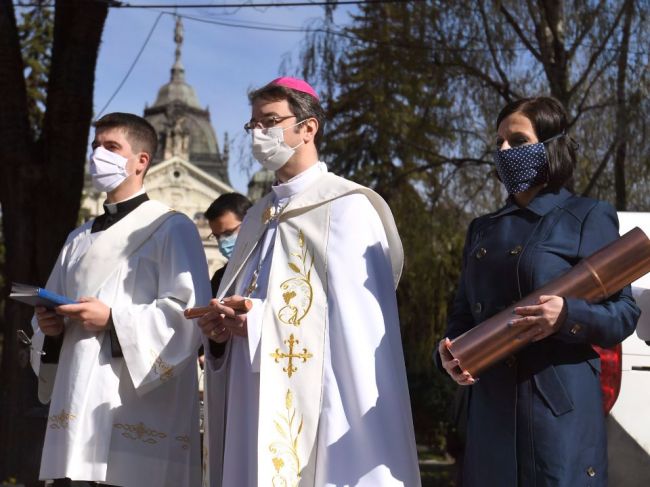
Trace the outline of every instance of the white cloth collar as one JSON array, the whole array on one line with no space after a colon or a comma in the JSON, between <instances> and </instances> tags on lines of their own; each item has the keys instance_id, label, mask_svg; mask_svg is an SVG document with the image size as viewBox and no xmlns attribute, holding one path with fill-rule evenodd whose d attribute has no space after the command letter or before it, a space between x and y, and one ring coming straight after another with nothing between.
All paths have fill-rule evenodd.
<instances>
[{"instance_id":1,"label":"white cloth collar","mask_svg":"<svg viewBox=\"0 0 650 487\"><path fill-rule=\"evenodd\" d=\"M293 196L307 188L312 183L321 175L328 172L326 164L319 161L310 167L284 183L280 183L271 187L274 194L274 200L277 202L284 200Z\"/></svg>"}]
</instances>

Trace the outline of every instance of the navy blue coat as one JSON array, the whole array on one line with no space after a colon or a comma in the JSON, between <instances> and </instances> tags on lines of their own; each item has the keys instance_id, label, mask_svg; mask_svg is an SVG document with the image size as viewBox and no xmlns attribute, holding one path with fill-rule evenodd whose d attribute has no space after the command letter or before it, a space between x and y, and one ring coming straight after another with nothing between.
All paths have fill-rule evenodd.
<instances>
[{"instance_id":1,"label":"navy blue coat","mask_svg":"<svg viewBox=\"0 0 650 487\"><path fill-rule=\"evenodd\" d=\"M483 373L475 385L470 386L466 445L463 478L464 486L565 486L607 486L607 455L605 426L599 378L600 360L591 344L608 347L618 343L633 332L640 314L628 287L604 302L592 305L581 299L566 298L567 319L557 333L529 346ZM462 275L448 323L447 336L453 339L566 271L578 262L618 237L618 220L615 210L607 203L576 196L564 189L556 193L541 193L525 208L520 208L510 200L500 211L474 219L469 227L464 250Z\"/></svg>"}]
</instances>

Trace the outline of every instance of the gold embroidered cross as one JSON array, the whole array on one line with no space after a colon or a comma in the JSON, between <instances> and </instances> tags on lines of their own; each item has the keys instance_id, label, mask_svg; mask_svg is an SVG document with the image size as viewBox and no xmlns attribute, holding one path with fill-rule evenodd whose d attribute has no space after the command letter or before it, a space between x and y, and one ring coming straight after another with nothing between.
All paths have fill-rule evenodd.
<instances>
[{"instance_id":1,"label":"gold embroidered cross","mask_svg":"<svg viewBox=\"0 0 650 487\"><path fill-rule=\"evenodd\" d=\"M305 347L301 353L294 353L294 345L299 344L299 340L296 339L292 333L288 340L284 340L284 343L288 345L289 349L289 353L280 352L280 348L276 348L276 351L270 355L274 358L277 364L282 359L288 359L288 363L287 368L283 367L283 371L287 373L289 378L291 377L293 373L297 371L297 367L293 363L293 359L302 359L304 364L308 359L313 357L313 354L309 352Z\"/></svg>"}]
</instances>

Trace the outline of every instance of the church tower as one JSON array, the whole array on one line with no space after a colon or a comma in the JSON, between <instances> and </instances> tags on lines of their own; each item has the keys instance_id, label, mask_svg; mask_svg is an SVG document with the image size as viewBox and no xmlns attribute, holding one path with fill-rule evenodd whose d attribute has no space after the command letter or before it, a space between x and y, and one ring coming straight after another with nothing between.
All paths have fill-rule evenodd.
<instances>
[{"instance_id":1,"label":"church tower","mask_svg":"<svg viewBox=\"0 0 650 487\"><path fill-rule=\"evenodd\" d=\"M144 109L144 116L155 128L159 138L158 151L153 160L153 166L174 157L178 157L191 163L218 180L230 186L228 174L228 160L227 146L221 153L210 119L209 108L201 108L195 89L185 81L185 72L181 59L181 52L183 41L183 27L181 18L177 16L174 38L176 44L175 61L171 69L171 80L159 89L155 104Z\"/></svg>"}]
</instances>

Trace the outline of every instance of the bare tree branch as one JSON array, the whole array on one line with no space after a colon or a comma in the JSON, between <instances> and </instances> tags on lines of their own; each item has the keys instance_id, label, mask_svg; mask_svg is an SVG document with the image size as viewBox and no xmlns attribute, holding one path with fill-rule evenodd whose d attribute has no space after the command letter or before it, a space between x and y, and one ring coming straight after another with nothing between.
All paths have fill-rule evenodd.
<instances>
[{"instance_id":1,"label":"bare tree branch","mask_svg":"<svg viewBox=\"0 0 650 487\"><path fill-rule=\"evenodd\" d=\"M619 24L625 10L625 4L624 2L609 30L603 38L600 44L590 57L586 68L573 86L569 91L569 97L572 97L573 95L586 80L600 57L606 46Z\"/></svg>"},{"instance_id":2,"label":"bare tree branch","mask_svg":"<svg viewBox=\"0 0 650 487\"><path fill-rule=\"evenodd\" d=\"M487 44L496 70L498 74L501 79L503 85L507 87L509 86L509 80L507 75L501 67L496 51L490 31L490 26L487 19L487 14L486 14L483 1L479 1L479 10L483 24L484 31Z\"/></svg>"},{"instance_id":3,"label":"bare tree branch","mask_svg":"<svg viewBox=\"0 0 650 487\"><path fill-rule=\"evenodd\" d=\"M567 51L567 55L568 59L572 59L576 51L583 41L586 36L591 30L597 17L605 4L605 0L601 0L599 4L591 13L587 18L583 28L576 36L574 41Z\"/></svg>"},{"instance_id":4,"label":"bare tree branch","mask_svg":"<svg viewBox=\"0 0 650 487\"><path fill-rule=\"evenodd\" d=\"M585 90L579 103L576 109L575 116L571 120L568 126L571 127L575 124L582 114L586 112L587 110L584 105L587 101L592 89L597 82L604 73L613 63L615 58L613 57L606 61L596 74L591 80L589 84ZM601 104L599 105L590 105L589 110L592 110L599 107L604 107L612 104Z\"/></svg>"},{"instance_id":5,"label":"bare tree branch","mask_svg":"<svg viewBox=\"0 0 650 487\"><path fill-rule=\"evenodd\" d=\"M592 190L605 168L616 146L617 141L616 137L611 143L594 173L591 177L586 187L581 194L583 196L589 196Z\"/></svg>"},{"instance_id":6,"label":"bare tree branch","mask_svg":"<svg viewBox=\"0 0 650 487\"><path fill-rule=\"evenodd\" d=\"M522 42L529 51L539 62L544 62L540 52L536 49L532 43L526 36L522 29L516 20L502 4L501 4L499 9L513 29Z\"/></svg>"}]
</instances>

